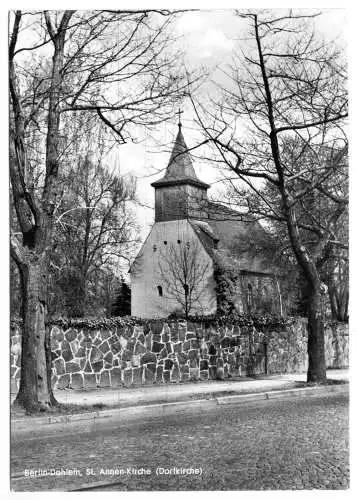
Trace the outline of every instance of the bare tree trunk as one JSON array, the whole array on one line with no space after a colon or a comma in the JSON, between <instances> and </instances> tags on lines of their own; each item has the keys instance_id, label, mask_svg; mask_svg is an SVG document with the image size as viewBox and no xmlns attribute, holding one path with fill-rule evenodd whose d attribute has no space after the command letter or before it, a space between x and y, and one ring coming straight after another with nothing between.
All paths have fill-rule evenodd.
<instances>
[{"instance_id":1,"label":"bare tree trunk","mask_svg":"<svg viewBox=\"0 0 357 500\"><path fill-rule=\"evenodd\" d=\"M346 300L344 304L344 320L347 321L348 321L349 311L349 293L347 289Z\"/></svg>"},{"instance_id":2,"label":"bare tree trunk","mask_svg":"<svg viewBox=\"0 0 357 500\"><path fill-rule=\"evenodd\" d=\"M289 197L284 196L285 192L282 197L284 204L285 212L291 244L298 263L304 276L309 283L308 310L308 365L307 382L314 382L318 381L322 382L326 380L326 370L324 341L324 327L322 311L322 304L321 283L316 266L307 252L306 248L302 245L296 220L295 213L289 202Z\"/></svg>"},{"instance_id":3,"label":"bare tree trunk","mask_svg":"<svg viewBox=\"0 0 357 500\"><path fill-rule=\"evenodd\" d=\"M330 302L331 312L331 316L333 320L337 319L338 316L336 298L336 292L335 287L333 283L332 284L330 279L330 283L328 285L328 290Z\"/></svg>"},{"instance_id":4,"label":"bare tree trunk","mask_svg":"<svg viewBox=\"0 0 357 500\"><path fill-rule=\"evenodd\" d=\"M185 286L185 316L187 321L188 317L189 311L188 298L188 292L186 287L188 286L186 284Z\"/></svg>"},{"instance_id":5,"label":"bare tree trunk","mask_svg":"<svg viewBox=\"0 0 357 500\"><path fill-rule=\"evenodd\" d=\"M46 362L47 380L47 384L50 400L50 405L53 406L58 405L58 401L54 397L52 385L52 355L51 346L50 329L46 324L45 337L45 350Z\"/></svg>"},{"instance_id":6,"label":"bare tree trunk","mask_svg":"<svg viewBox=\"0 0 357 500\"><path fill-rule=\"evenodd\" d=\"M20 388L16 399L16 403L20 404L28 411L37 411L48 407L55 403L55 398L53 397L50 380L48 380L48 375L51 371L51 355L49 352L49 360L45 349L46 341L45 314L46 315L46 274L47 267L45 258L37 258L34 254L29 258L27 263L23 265L21 270L23 286L23 314L22 347L21 365Z\"/></svg>"},{"instance_id":7,"label":"bare tree trunk","mask_svg":"<svg viewBox=\"0 0 357 500\"><path fill-rule=\"evenodd\" d=\"M338 290L335 283L333 279L330 279L328 283L328 291L330 303L332 320L339 321L343 322L348 320L348 300L349 302L348 286L344 286L342 290Z\"/></svg>"},{"instance_id":8,"label":"bare tree trunk","mask_svg":"<svg viewBox=\"0 0 357 500\"><path fill-rule=\"evenodd\" d=\"M310 382L324 381L326 377L325 348L324 333L324 325L322 311L322 296L318 286L312 286L309 292L308 319L308 358L309 362L308 366L307 381Z\"/></svg>"},{"instance_id":9,"label":"bare tree trunk","mask_svg":"<svg viewBox=\"0 0 357 500\"><path fill-rule=\"evenodd\" d=\"M344 322L348 321L348 311L349 293L348 286L346 286L340 293L338 308L337 317L336 319L339 321L343 321Z\"/></svg>"}]
</instances>

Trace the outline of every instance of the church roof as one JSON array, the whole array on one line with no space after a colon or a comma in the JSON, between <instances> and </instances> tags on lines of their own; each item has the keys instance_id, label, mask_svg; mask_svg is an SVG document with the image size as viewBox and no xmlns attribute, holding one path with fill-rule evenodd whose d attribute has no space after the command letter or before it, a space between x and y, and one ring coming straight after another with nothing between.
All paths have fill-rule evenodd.
<instances>
[{"instance_id":1,"label":"church roof","mask_svg":"<svg viewBox=\"0 0 357 500\"><path fill-rule=\"evenodd\" d=\"M274 259L275 247L274 242L271 237L258 221L247 215L242 216L237 212L223 205L216 203L208 202L206 209L209 218L204 221L196 220L189 220L192 226L205 249L210 256L214 259L214 249L223 250L225 254L236 261L241 271L253 272L257 272L270 275L274 270Z\"/></svg>"},{"instance_id":2,"label":"church roof","mask_svg":"<svg viewBox=\"0 0 357 500\"><path fill-rule=\"evenodd\" d=\"M193 228L198 237L206 251L213 259L213 251L218 243L219 239L216 234L208 223L198 220L190 219L189 222Z\"/></svg>"},{"instance_id":3,"label":"church roof","mask_svg":"<svg viewBox=\"0 0 357 500\"><path fill-rule=\"evenodd\" d=\"M252 218L247 215L242 216L236 211L218 203L210 202L209 201L207 210L210 225L222 244L226 246L230 246L234 238L246 238L253 229L257 229L257 226L259 226L260 231L265 233L262 227Z\"/></svg>"},{"instance_id":4,"label":"church roof","mask_svg":"<svg viewBox=\"0 0 357 500\"><path fill-rule=\"evenodd\" d=\"M183 127L179 123L179 129L173 148L169 162L164 176L151 184L154 187L183 184L192 184L205 189L209 188L209 185L199 180L195 172L190 154L184 139L181 128Z\"/></svg>"}]
</instances>

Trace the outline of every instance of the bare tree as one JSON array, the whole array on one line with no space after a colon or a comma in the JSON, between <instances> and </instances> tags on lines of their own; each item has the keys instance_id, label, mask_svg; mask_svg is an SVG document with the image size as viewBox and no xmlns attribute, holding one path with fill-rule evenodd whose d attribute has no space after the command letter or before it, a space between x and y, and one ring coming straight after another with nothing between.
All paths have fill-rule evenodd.
<instances>
[{"instance_id":1,"label":"bare tree","mask_svg":"<svg viewBox=\"0 0 357 500\"><path fill-rule=\"evenodd\" d=\"M346 179L346 165L347 141L343 127L347 112L347 105L345 65L339 50L331 44L318 40L310 23L312 15L282 11L276 17L268 11L251 11L239 13L248 23L251 43L232 68L230 84L224 89L222 102L205 115L200 105L194 103L199 121L208 141L215 146L217 164L230 169L260 201L260 218L273 218L283 221L286 226L290 245L299 266L309 285L308 342L309 367L307 377L308 381L323 381L326 377L322 305L325 288L321 278L320 267L330 246L343 244L336 238L336 228L348 204L344 182L334 186L333 180L339 171L342 179ZM297 206L310 200L313 192L330 201L329 210L319 224L297 217ZM262 188L266 184L274 192L279 205L272 204ZM314 244L310 246L304 244L303 229L314 236ZM245 210L249 209L249 197L246 196Z\"/></svg>"},{"instance_id":2,"label":"bare tree","mask_svg":"<svg viewBox=\"0 0 357 500\"><path fill-rule=\"evenodd\" d=\"M21 276L23 303L23 326L20 388L16 401L28 410L46 409L55 403L50 383L51 355L45 325L47 310L47 290L51 250L54 231L54 214L61 192L59 174L68 145L65 140L64 127L68 113L82 114L89 113L108 126L119 144L136 137L133 130L139 126L152 126L172 116L173 106L187 89L187 75L180 72L180 57L169 46L173 16L166 12L164 17L149 11L59 11L25 12L17 11L10 14L9 67L10 113L10 172L13 200L21 236L11 233L11 255L17 264Z\"/></svg>"},{"instance_id":3,"label":"bare tree","mask_svg":"<svg viewBox=\"0 0 357 500\"><path fill-rule=\"evenodd\" d=\"M203 308L201 302L206 291L207 281L209 277L209 263L202 261L202 255L200 251L199 244L195 241L188 241L188 242L175 245L170 244L166 250L161 252L158 266L160 283L162 283L162 292L173 304L177 303L184 312L186 319L192 311Z\"/></svg>"},{"instance_id":4,"label":"bare tree","mask_svg":"<svg viewBox=\"0 0 357 500\"><path fill-rule=\"evenodd\" d=\"M54 242L54 250L51 256L52 273L66 300L62 313L72 316L81 317L90 310L92 315L101 308L101 297L97 285L109 271L119 267L121 260L130 261L130 256L134 254L138 240L133 210L127 205L135 199L135 179L126 178L108 171L101 159L94 161L87 152L86 156L78 159L77 168L64 178L64 192L62 202L55 214L57 227ZM56 308L64 306L58 300L58 286L51 291L57 291Z\"/></svg>"},{"instance_id":5,"label":"bare tree","mask_svg":"<svg viewBox=\"0 0 357 500\"><path fill-rule=\"evenodd\" d=\"M287 228L281 210L280 194L269 184L254 191L231 180L227 182L226 200L231 204L237 205L241 208L246 206L247 214L256 220L264 219L269 222L269 229L275 240L276 259L284 263L283 268L287 271L288 281L292 287L292 273L296 276L297 284L301 284L299 307L300 312L307 314L306 305L309 301L305 291L309 288L300 270L296 266ZM294 205L296 220L300 234L302 243L313 255L320 242L320 233L325 230L329 218L336 209L336 202L325 195L327 190L338 190L344 199L348 199L348 186L347 163L345 157L338 167L334 169L322 183L319 189L313 189L301 198L297 198ZM346 209L333 228L334 240L328 242L323 257L317 262L320 279L328 286L328 295L324 301L326 317L330 316L334 320L347 321L348 317L348 215ZM286 140L284 155L285 163L296 176L295 187L301 189L306 187L304 179L299 179L299 173L310 165L316 164L317 160L311 157L309 148L296 160L293 152L296 148L301 151L301 145L298 141L294 141L290 144ZM321 149L319 160L321 166L329 162L334 152ZM295 160L291 163L290 157Z\"/></svg>"}]
</instances>

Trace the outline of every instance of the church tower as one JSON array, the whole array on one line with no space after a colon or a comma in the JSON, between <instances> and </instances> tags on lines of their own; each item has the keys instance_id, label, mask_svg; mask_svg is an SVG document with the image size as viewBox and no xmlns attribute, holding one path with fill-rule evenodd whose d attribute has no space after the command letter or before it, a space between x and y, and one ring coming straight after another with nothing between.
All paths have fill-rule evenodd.
<instances>
[{"instance_id":1,"label":"church tower","mask_svg":"<svg viewBox=\"0 0 357 500\"><path fill-rule=\"evenodd\" d=\"M159 222L184 219L195 219L206 218L205 209L207 202L207 190L210 186L198 179L195 172L190 154L185 142L182 132L182 125L179 121L179 129L164 177L150 184L155 188L155 222Z\"/></svg>"},{"instance_id":2,"label":"church tower","mask_svg":"<svg viewBox=\"0 0 357 500\"><path fill-rule=\"evenodd\" d=\"M155 190L155 221L137 256L130 269L131 281L131 314L137 317L146 318L165 317L174 312L181 314L188 306L191 314L214 314L217 307L215 288L213 259L208 248L211 237L205 234L201 226L208 226L207 222L201 222L207 219L207 210L208 206L207 191L210 186L197 178L191 157L183 136L181 123L179 122L178 131L164 176L151 184ZM183 285L181 275L185 276Z\"/></svg>"}]
</instances>

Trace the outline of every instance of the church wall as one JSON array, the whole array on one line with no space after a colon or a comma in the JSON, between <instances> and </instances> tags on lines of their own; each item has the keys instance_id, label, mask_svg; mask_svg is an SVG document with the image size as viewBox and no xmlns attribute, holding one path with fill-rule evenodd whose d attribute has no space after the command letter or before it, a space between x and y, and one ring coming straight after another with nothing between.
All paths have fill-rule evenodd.
<instances>
[{"instance_id":1,"label":"church wall","mask_svg":"<svg viewBox=\"0 0 357 500\"><path fill-rule=\"evenodd\" d=\"M92 389L98 387L113 387L212 379L223 379L229 377L268 373L282 373L307 372L307 322L305 318L295 318L280 328L265 326L242 326L230 323L218 325L177 321L150 320L142 323L132 318L103 319L95 321L77 320L63 320L49 326L52 355L52 385L54 389ZM325 326L325 339L326 367L331 368L340 368L348 366L349 337L347 324L338 323ZM18 323L11 323L11 392L16 393L19 386L21 366L21 329Z\"/></svg>"},{"instance_id":2,"label":"church wall","mask_svg":"<svg viewBox=\"0 0 357 500\"><path fill-rule=\"evenodd\" d=\"M186 219L155 223L132 269L131 275L132 307L131 312L133 316L143 318L165 317L174 312L183 313L182 303L177 299L177 294L168 293L168 284L174 279L170 270L168 253L173 249L179 251L178 240L182 246L190 242L192 250L197 252L196 258L198 270L202 272L201 286L197 281L195 295L197 299L193 303L190 314L208 315L216 313L216 305L215 284L213 274L213 262L204 249L193 229ZM158 288L162 286L162 295L160 298ZM167 274L164 272L167 267Z\"/></svg>"}]
</instances>

